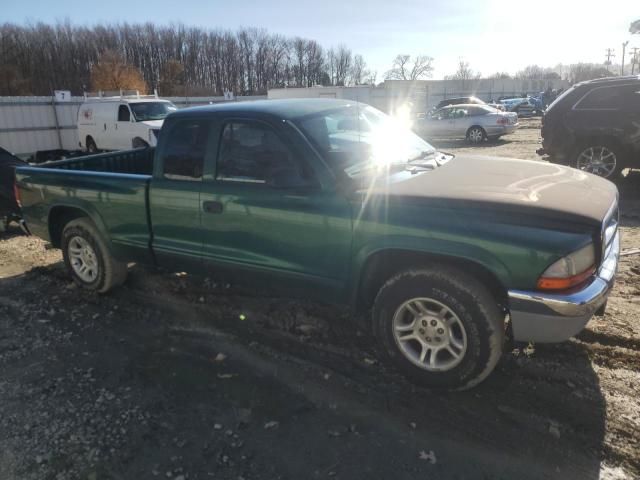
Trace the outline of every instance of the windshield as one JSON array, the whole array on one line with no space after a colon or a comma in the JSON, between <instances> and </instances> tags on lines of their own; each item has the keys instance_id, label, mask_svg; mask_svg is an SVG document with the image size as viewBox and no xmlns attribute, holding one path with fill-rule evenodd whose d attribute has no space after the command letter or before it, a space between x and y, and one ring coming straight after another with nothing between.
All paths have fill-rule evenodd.
<instances>
[{"instance_id":1,"label":"windshield","mask_svg":"<svg viewBox=\"0 0 640 480\"><path fill-rule=\"evenodd\" d=\"M170 113L177 110L176 106L169 102L139 102L137 103L130 103L129 105L136 121L162 120Z\"/></svg>"},{"instance_id":2,"label":"windshield","mask_svg":"<svg viewBox=\"0 0 640 480\"><path fill-rule=\"evenodd\" d=\"M370 106L355 104L303 117L294 122L312 142L332 168L345 173L352 178L387 168L392 165L405 167L415 165L425 166L427 161L435 156L435 149L430 145L393 118ZM432 159L431 169L437 166Z\"/></svg>"}]
</instances>

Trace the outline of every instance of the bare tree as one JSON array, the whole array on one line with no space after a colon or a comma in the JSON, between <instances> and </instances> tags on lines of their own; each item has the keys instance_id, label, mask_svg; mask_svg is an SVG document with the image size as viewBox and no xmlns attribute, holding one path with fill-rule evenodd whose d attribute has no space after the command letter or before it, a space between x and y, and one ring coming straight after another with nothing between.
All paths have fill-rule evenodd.
<instances>
[{"instance_id":1,"label":"bare tree","mask_svg":"<svg viewBox=\"0 0 640 480\"><path fill-rule=\"evenodd\" d=\"M133 66L125 63L119 55L112 51L107 51L101 56L99 62L91 69L91 85L94 90L110 91L117 90L137 90L142 93L146 93L147 87L140 70Z\"/></svg>"},{"instance_id":2,"label":"bare tree","mask_svg":"<svg viewBox=\"0 0 640 480\"><path fill-rule=\"evenodd\" d=\"M416 56L411 62L411 55L401 54L396 56L393 62L392 67L385 75L386 79L399 80L416 80L431 77L433 70L433 58L425 55Z\"/></svg>"},{"instance_id":3,"label":"bare tree","mask_svg":"<svg viewBox=\"0 0 640 480\"><path fill-rule=\"evenodd\" d=\"M352 51L343 45L339 45L335 52L335 85L342 86L348 85L350 82L350 77L351 67L353 59L352 55Z\"/></svg>"},{"instance_id":4,"label":"bare tree","mask_svg":"<svg viewBox=\"0 0 640 480\"><path fill-rule=\"evenodd\" d=\"M572 84L588 80L612 76L612 74L605 66L600 64L579 63L577 64L573 64L569 66L569 71L567 75L567 80Z\"/></svg>"},{"instance_id":5,"label":"bare tree","mask_svg":"<svg viewBox=\"0 0 640 480\"><path fill-rule=\"evenodd\" d=\"M506 72L497 72L487 77L490 79L510 79L512 78L510 74Z\"/></svg>"},{"instance_id":6,"label":"bare tree","mask_svg":"<svg viewBox=\"0 0 640 480\"><path fill-rule=\"evenodd\" d=\"M178 61L174 59L169 59L160 72L160 78L158 87L159 89L159 93L166 96L176 96L184 93L185 89L184 74L184 66Z\"/></svg>"},{"instance_id":7,"label":"bare tree","mask_svg":"<svg viewBox=\"0 0 640 480\"><path fill-rule=\"evenodd\" d=\"M119 59L117 63L136 68L141 74L145 85L158 88L165 93L178 88L181 94L189 92L206 95L221 95L226 89L241 94L264 94L271 87L350 84L367 76L364 69L358 74L355 57L346 46L339 46L326 51L317 41L300 38L291 39L262 29L242 28L236 32L188 27L180 24L169 26L158 26L151 23L139 24L99 24L92 27L81 27L65 22L52 25L37 23L24 26L7 23L0 24L0 95L17 95L26 94L49 95L53 89L68 89L78 94L91 84L93 71L100 61L104 64L105 52L113 52ZM100 82L114 73L98 67Z\"/></svg>"},{"instance_id":8,"label":"bare tree","mask_svg":"<svg viewBox=\"0 0 640 480\"><path fill-rule=\"evenodd\" d=\"M366 83L366 79L370 76L370 72L366 68L366 63L362 55L356 54L353 59L353 63L351 69L351 78L354 84L358 85Z\"/></svg>"},{"instance_id":9,"label":"bare tree","mask_svg":"<svg viewBox=\"0 0 640 480\"><path fill-rule=\"evenodd\" d=\"M480 73L473 70L470 66L469 62L464 60L465 59L460 58L458 63L458 67L455 73L451 75L445 76L445 79L454 80L459 80L463 81L472 80L480 78Z\"/></svg>"},{"instance_id":10,"label":"bare tree","mask_svg":"<svg viewBox=\"0 0 640 480\"><path fill-rule=\"evenodd\" d=\"M543 79L545 80L560 79L560 75L551 68L547 68L536 65L529 65L522 70L516 73L515 78L521 79L532 80L538 80Z\"/></svg>"}]
</instances>

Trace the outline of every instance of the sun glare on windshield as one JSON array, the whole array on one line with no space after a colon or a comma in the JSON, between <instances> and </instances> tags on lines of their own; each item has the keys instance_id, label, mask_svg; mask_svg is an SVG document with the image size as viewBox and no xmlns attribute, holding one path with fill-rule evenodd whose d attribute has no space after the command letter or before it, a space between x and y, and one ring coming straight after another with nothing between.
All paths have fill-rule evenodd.
<instances>
[{"instance_id":1,"label":"sun glare on windshield","mask_svg":"<svg viewBox=\"0 0 640 480\"><path fill-rule=\"evenodd\" d=\"M300 127L325 158L328 164L337 171L341 171L352 177L380 172L385 166L406 164L410 161L434 151L433 147L415 134L400 121L383 113L372 107L361 104L350 104L343 107L322 112L298 121Z\"/></svg>"}]
</instances>

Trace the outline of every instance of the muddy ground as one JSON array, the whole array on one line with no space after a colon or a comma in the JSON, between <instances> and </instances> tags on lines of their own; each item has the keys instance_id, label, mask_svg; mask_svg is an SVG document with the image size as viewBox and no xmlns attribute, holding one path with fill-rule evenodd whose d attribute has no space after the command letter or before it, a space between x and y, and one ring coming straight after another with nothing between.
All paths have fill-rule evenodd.
<instances>
[{"instance_id":1,"label":"muddy ground","mask_svg":"<svg viewBox=\"0 0 640 480\"><path fill-rule=\"evenodd\" d=\"M104 297L79 291L65 274L59 252L14 230L0 236L0 479L295 479L318 478L367 479L627 479L640 477L640 254L623 256L618 281L605 315L594 319L577 339L555 346L520 346L504 354L496 371L478 388L461 394L431 391L416 387L378 362L368 330L350 322L345 313L329 306L265 297L216 279L202 279L132 267L127 285ZM471 148L461 142L441 142L444 151L489 154L536 159L538 120L525 120L519 132L492 145ZM640 174L621 181L623 250L640 248Z\"/></svg>"}]
</instances>

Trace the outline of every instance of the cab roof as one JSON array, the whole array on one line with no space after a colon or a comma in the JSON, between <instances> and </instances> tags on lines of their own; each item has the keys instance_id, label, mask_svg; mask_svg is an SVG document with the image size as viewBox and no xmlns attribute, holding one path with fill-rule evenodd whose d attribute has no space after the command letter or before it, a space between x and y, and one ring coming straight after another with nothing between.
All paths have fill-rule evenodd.
<instances>
[{"instance_id":1,"label":"cab roof","mask_svg":"<svg viewBox=\"0 0 640 480\"><path fill-rule=\"evenodd\" d=\"M216 114L220 113L233 114L244 114L248 113L272 115L282 119L291 120L306 116L351 106L365 108L367 105L355 101L336 99L310 98L296 98L294 99L260 100L233 102L187 108L179 110L170 114L172 118L181 117L200 116L204 113Z\"/></svg>"}]
</instances>

